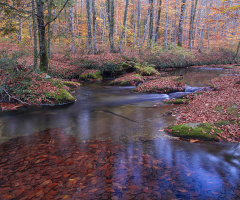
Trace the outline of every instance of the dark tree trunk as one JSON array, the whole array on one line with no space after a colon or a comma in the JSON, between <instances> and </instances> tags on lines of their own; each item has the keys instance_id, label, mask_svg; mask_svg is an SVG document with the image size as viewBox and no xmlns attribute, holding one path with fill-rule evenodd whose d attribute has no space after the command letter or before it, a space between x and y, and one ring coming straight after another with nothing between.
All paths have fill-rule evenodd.
<instances>
[{"instance_id":1,"label":"dark tree trunk","mask_svg":"<svg viewBox=\"0 0 240 200\"><path fill-rule=\"evenodd\" d=\"M34 47L34 67L38 66L37 65L38 50L37 49L37 28L36 19L35 12L36 14L35 2L36 1L32 0L32 13L33 27L33 31Z\"/></svg>"},{"instance_id":2,"label":"dark tree trunk","mask_svg":"<svg viewBox=\"0 0 240 200\"><path fill-rule=\"evenodd\" d=\"M190 21L189 37L189 48L191 51L192 46L193 32L194 24L196 13L197 6L198 0L195 0L195 4L194 5L194 0L192 0L191 16Z\"/></svg>"},{"instance_id":3,"label":"dark tree trunk","mask_svg":"<svg viewBox=\"0 0 240 200\"><path fill-rule=\"evenodd\" d=\"M186 0L182 0L181 10L179 22L179 26L178 41L178 46L182 47L183 39L183 24L184 16L186 5Z\"/></svg>"},{"instance_id":4,"label":"dark tree trunk","mask_svg":"<svg viewBox=\"0 0 240 200\"><path fill-rule=\"evenodd\" d=\"M36 0L37 10L37 16L38 28L39 42L40 66L40 70L47 73L48 71L49 65L49 61L47 49L47 42L45 36L45 31L44 16L44 12L43 8L44 4L44 1L40 0Z\"/></svg>"}]
</instances>

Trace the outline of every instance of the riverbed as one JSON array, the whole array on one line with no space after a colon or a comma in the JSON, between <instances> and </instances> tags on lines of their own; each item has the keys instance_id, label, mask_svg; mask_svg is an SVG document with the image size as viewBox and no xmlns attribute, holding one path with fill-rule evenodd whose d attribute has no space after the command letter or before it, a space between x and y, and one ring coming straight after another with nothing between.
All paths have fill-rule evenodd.
<instances>
[{"instance_id":1,"label":"riverbed","mask_svg":"<svg viewBox=\"0 0 240 200\"><path fill-rule=\"evenodd\" d=\"M142 154L151 156L154 159L161 161L161 172L165 174L164 181L159 181L157 175L156 182L165 186L157 189L163 199L240 199L240 145L231 143L191 143L169 136L164 132L164 128L172 124L176 121L176 116L166 115L166 112L175 108L176 106L164 104L164 100L174 98L189 93L207 86L208 80L217 76L228 73L228 71L220 70L188 68L171 72L170 75L183 75L183 82L187 84L186 92L167 94L138 94L132 92L133 87L114 87L108 86L108 80L101 82L83 83L83 87L76 91L74 95L77 99L76 103L60 107L44 107L4 113L0 114L0 140L2 144L12 138L28 136L24 138L27 147L28 139L26 138L31 138L33 133L42 131L51 128L59 128L79 141L79 145L92 141L110 141L114 144L120 145L126 153L126 158L130 160L129 155L133 155L134 149L137 149ZM114 195L110 198L125 199L120 195L115 195L116 191L113 190ZM148 198L155 199L156 197L150 195ZM148 194L143 188L142 193ZM0 178L0 186L3 184ZM134 199L131 195L129 198ZM141 174L137 176L141 178Z\"/></svg>"}]
</instances>

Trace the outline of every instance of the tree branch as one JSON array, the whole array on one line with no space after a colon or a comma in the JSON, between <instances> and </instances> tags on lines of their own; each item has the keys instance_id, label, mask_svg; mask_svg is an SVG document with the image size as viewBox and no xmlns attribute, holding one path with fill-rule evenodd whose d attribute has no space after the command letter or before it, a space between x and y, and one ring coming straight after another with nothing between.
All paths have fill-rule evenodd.
<instances>
[{"instance_id":1,"label":"tree branch","mask_svg":"<svg viewBox=\"0 0 240 200\"><path fill-rule=\"evenodd\" d=\"M7 94L9 98L9 103L11 98L12 99L13 99L23 104L25 104L29 105L31 104L21 101L21 100L11 96L4 88L1 88L1 90L2 90Z\"/></svg>"},{"instance_id":2,"label":"tree branch","mask_svg":"<svg viewBox=\"0 0 240 200\"><path fill-rule=\"evenodd\" d=\"M54 18L46 23L45 26L46 27L51 23L56 20L59 15L65 7L69 1L70 0L66 0L65 4L63 6Z\"/></svg>"},{"instance_id":3,"label":"tree branch","mask_svg":"<svg viewBox=\"0 0 240 200\"><path fill-rule=\"evenodd\" d=\"M10 8L19 12L26 13L30 13L31 15L32 12L20 9L18 9L13 6L6 3L0 2L0 5L6 6Z\"/></svg>"}]
</instances>

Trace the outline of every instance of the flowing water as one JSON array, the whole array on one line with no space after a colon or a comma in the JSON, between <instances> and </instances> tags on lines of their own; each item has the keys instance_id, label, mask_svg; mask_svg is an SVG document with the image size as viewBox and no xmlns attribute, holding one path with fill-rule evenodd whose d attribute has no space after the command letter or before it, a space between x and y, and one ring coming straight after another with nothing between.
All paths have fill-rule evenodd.
<instances>
[{"instance_id":1,"label":"flowing water","mask_svg":"<svg viewBox=\"0 0 240 200\"><path fill-rule=\"evenodd\" d=\"M89 141L105 141L110 140L115 144L119 144L124 148L128 155L124 159L129 159L129 155L134 156L134 149L138 149L139 152L150 155L154 159L161 161L161 167L164 177L157 176L155 184L159 186L156 190L160 193L158 197L149 195L145 188L145 194L149 196L139 196L140 199L240 199L240 147L238 144L226 143L191 143L168 136L164 131L165 127L175 122L175 116L164 115L167 111L172 110L175 106L163 104L164 100L183 95L205 86L208 80L223 73L227 73L227 71L216 70L188 69L183 69L170 73L174 75L184 74L182 81L188 85L185 93L159 94L140 94L132 93L133 87L113 87L107 86L106 82L85 83L81 89L77 90L74 95L79 99L73 104L60 107L36 108L32 110L5 113L0 115L0 140L2 143L18 136L27 136L25 144L27 144L27 138L32 138L32 133L41 131L50 128L61 128L69 135L71 135L78 139L82 144ZM114 199L134 199L134 193L124 197L120 195L116 195L116 191L112 191ZM138 182L144 182L144 177L138 172ZM0 187L3 180L0 179ZM112 198L104 196L105 199Z\"/></svg>"}]
</instances>

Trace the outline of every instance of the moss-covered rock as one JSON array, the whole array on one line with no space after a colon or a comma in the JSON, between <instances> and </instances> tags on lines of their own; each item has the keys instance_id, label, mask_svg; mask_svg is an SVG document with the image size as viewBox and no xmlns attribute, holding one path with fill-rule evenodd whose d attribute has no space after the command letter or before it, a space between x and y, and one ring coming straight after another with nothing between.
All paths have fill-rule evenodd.
<instances>
[{"instance_id":1,"label":"moss-covered rock","mask_svg":"<svg viewBox=\"0 0 240 200\"><path fill-rule=\"evenodd\" d=\"M126 75L121 77L114 80L115 81L110 82L110 85L128 86L135 86L141 83L143 83L144 80L142 76L138 74L128 74Z\"/></svg>"},{"instance_id":2,"label":"moss-covered rock","mask_svg":"<svg viewBox=\"0 0 240 200\"><path fill-rule=\"evenodd\" d=\"M60 89L59 91L49 92L45 92L45 96L50 99L56 104L72 103L73 102L77 99L71 95L66 89Z\"/></svg>"},{"instance_id":3,"label":"moss-covered rock","mask_svg":"<svg viewBox=\"0 0 240 200\"><path fill-rule=\"evenodd\" d=\"M134 67L136 68L136 72L141 75L144 76L159 76L160 74L154 67L154 65L150 65L147 63L137 63Z\"/></svg>"},{"instance_id":4,"label":"moss-covered rock","mask_svg":"<svg viewBox=\"0 0 240 200\"><path fill-rule=\"evenodd\" d=\"M207 140L218 141L219 140L219 136L221 136L222 131L215 126L209 123L193 123L189 124L182 124L169 126L169 127L165 129L169 134L179 137L183 138L194 139L200 139Z\"/></svg>"},{"instance_id":5,"label":"moss-covered rock","mask_svg":"<svg viewBox=\"0 0 240 200\"><path fill-rule=\"evenodd\" d=\"M62 85L63 84L67 86L72 89L75 89L81 86L81 84L77 82L69 81L62 81Z\"/></svg>"},{"instance_id":6,"label":"moss-covered rock","mask_svg":"<svg viewBox=\"0 0 240 200\"><path fill-rule=\"evenodd\" d=\"M82 79L101 79L102 77L101 76L101 72L98 70L85 70L79 77Z\"/></svg>"}]
</instances>

